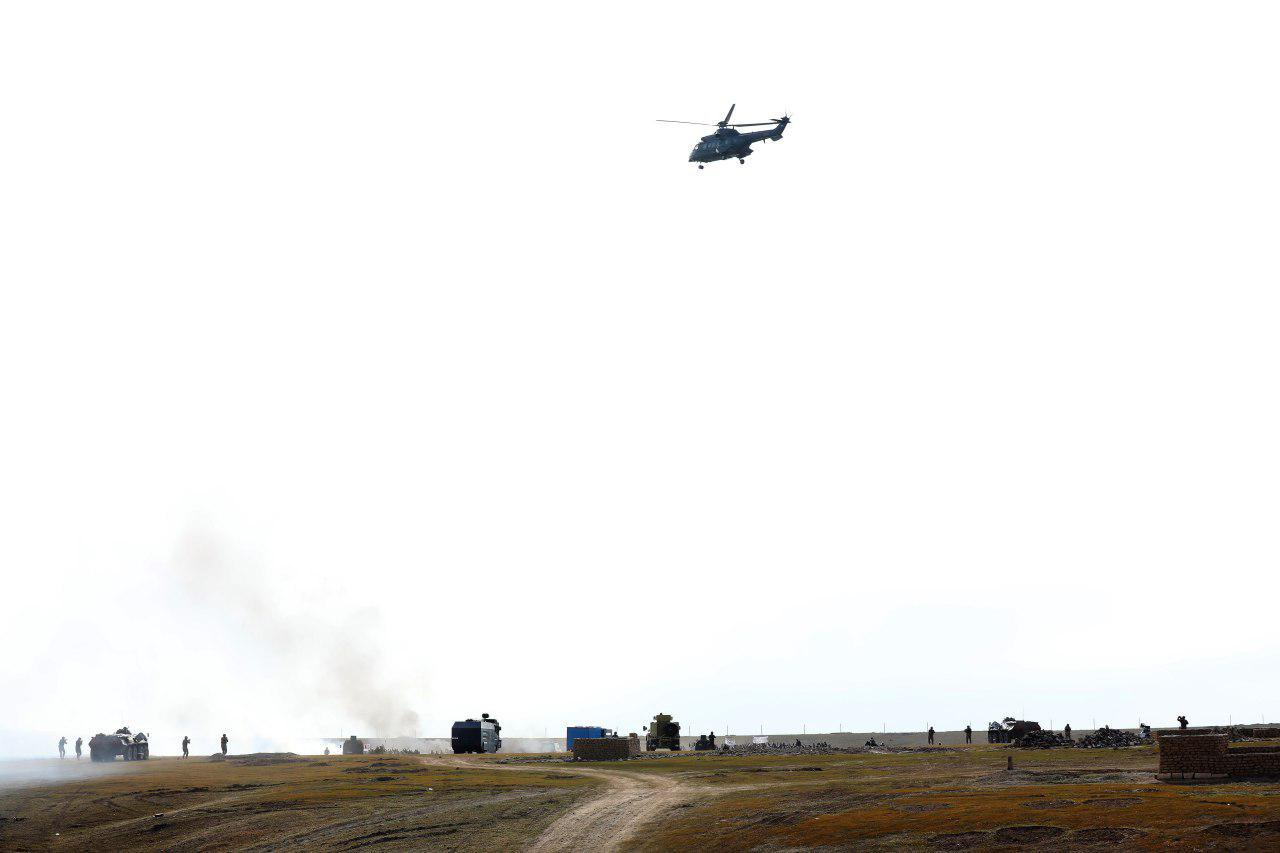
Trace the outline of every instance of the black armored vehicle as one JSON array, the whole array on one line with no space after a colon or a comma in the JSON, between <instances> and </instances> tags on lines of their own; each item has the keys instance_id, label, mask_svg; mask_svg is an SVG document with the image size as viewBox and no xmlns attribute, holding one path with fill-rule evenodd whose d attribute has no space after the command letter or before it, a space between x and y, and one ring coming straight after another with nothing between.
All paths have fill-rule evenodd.
<instances>
[{"instance_id":1,"label":"black armored vehicle","mask_svg":"<svg viewBox=\"0 0 1280 853\"><path fill-rule=\"evenodd\" d=\"M455 754L472 753L494 753L500 750L502 743L500 737L501 726L496 719L492 718L486 713L480 720L471 719L455 722L452 727L451 738L452 749Z\"/></svg>"},{"instance_id":2,"label":"black armored vehicle","mask_svg":"<svg viewBox=\"0 0 1280 853\"><path fill-rule=\"evenodd\" d=\"M114 761L118 756L126 761L149 759L149 746L147 736L141 732L134 734L125 726L110 734L98 733L89 740L90 760L97 762Z\"/></svg>"},{"instance_id":3,"label":"black armored vehicle","mask_svg":"<svg viewBox=\"0 0 1280 853\"><path fill-rule=\"evenodd\" d=\"M1028 734L1035 731L1040 731L1041 727L1038 722L1017 720L1011 717L1006 717L1001 722L990 721L988 731L988 743L1008 743L1015 744Z\"/></svg>"}]
</instances>

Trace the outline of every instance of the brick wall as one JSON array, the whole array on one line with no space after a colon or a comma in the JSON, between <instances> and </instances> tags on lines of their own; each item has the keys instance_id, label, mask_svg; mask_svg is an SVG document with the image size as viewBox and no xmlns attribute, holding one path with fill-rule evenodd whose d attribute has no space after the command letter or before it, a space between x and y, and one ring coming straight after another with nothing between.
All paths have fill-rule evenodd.
<instances>
[{"instance_id":1,"label":"brick wall","mask_svg":"<svg viewBox=\"0 0 1280 853\"><path fill-rule=\"evenodd\" d=\"M1280 748L1264 746L1230 748L1228 734L1189 734L1161 732L1157 739L1159 758L1159 772L1163 774L1179 774L1196 773L1241 776L1280 775Z\"/></svg>"},{"instance_id":2,"label":"brick wall","mask_svg":"<svg viewBox=\"0 0 1280 853\"><path fill-rule=\"evenodd\" d=\"M574 760L594 761L605 760L621 760L640 755L641 749L638 737L634 734L629 737L575 738L572 746Z\"/></svg>"},{"instance_id":3,"label":"brick wall","mask_svg":"<svg viewBox=\"0 0 1280 853\"><path fill-rule=\"evenodd\" d=\"M1192 726L1187 729L1175 728L1167 728L1152 730L1155 735L1165 734L1186 735L1217 734L1229 734L1233 740L1243 738L1272 739L1280 739L1280 726L1270 725L1234 725L1232 726Z\"/></svg>"}]
</instances>

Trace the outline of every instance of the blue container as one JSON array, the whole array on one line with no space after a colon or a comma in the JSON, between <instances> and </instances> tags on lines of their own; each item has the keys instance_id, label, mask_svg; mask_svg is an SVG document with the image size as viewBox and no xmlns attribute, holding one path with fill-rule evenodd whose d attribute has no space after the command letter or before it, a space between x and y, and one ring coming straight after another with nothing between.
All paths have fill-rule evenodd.
<instances>
[{"instance_id":1,"label":"blue container","mask_svg":"<svg viewBox=\"0 0 1280 853\"><path fill-rule=\"evenodd\" d=\"M569 726L566 730L566 748L571 750L574 740L578 738L598 738L603 737L608 730L602 727L594 726Z\"/></svg>"}]
</instances>

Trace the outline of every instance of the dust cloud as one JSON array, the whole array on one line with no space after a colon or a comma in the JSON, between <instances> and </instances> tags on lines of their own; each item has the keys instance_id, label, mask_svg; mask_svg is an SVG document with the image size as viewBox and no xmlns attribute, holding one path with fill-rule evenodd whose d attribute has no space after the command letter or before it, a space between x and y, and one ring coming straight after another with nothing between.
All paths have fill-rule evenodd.
<instances>
[{"instance_id":1,"label":"dust cloud","mask_svg":"<svg viewBox=\"0 0 1280 853\"><path fill-rule=\"evenodd\" d=\"M92 762L86 758L79 760L36 759L0 761L0 789L28 787L36 785L59 784L72 781L80 781L127 772L132 768L125 762L102 763Z\"/></svg>"},{"instance_id":2,"label":"dust cloud","mask_svg":"<svg viewBox=\"0 0 1280 853\"><path fill-rule=\"evenodd\" d=\"M382 737L418 736L420 719L412 707L411 693L422 683L409 684L387 673L386 655L378 643L379 611L367 605L325 607L299 588L295 577L282 586L252 558L235 549L227 539L206 528L190 527L179 539L173 557L171 577L188 604L247 643L245 652L255 670L263 671L277 697L305 717L359 726L359 733ZM355 593L339 590L339 601L355 597Z\"/></svg>"}]
</instances>

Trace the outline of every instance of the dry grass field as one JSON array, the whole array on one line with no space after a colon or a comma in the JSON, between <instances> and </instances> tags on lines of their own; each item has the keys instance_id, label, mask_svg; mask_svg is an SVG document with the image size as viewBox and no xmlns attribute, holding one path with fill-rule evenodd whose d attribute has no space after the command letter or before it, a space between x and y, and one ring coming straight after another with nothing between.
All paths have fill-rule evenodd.
<instances>
[{"instance_id":1,"label":"dry grass field","mask_svg":"<svg viewBox=\"0 0 1280 853\"><path fill-rule=\"evenodd\" d=\"M688 847L723 850L816 848L953 850L964 849L1095 849L1112 845L1127 849L1255 849L1280 847L1280 781L1174 785L1154 780L1156 757L1152 748L1113 750L1015 750L977 745L969 749L893 755L837 755L718 760L691 771L711 790L724 793L696 801L667 823L635 841L637 850L667 850ZM1005 770L1006 756L1015 756L1015 770Z\"/></svg>"},{"instance_id":2,"label":"dry grass field","mask_svg":"<svg viewBox=\"0 0 1280 853\"><path fill-rule=\"evenodd\" d=\"M1156 760L1153 749L1032 751L985 746L883 754L725 756L694 754L618 763L568 764L530 756L444 757L413 756L245 757L223 761L156 759L79 780L0 787L0 847L8 849L244 849L285 847L474 850L504 849L779 850L807 848L952 850L967 849L1260 849L1280 847L1280 782L1160 783L1153 778ZM1014 755L1015 770L1004 769L1007 755Z\"/></svg>"},{"instance_id":3,"label":"dry grass field","mask_svg":"<svg viewBox=\"0 0 1280 853\"><path fill-rule=\"evenodd\" d=\"M0 788L0 850L92 849L172 850L263 849L294 846L318 849L395 848L473 850L518 847L599 784L593 779L546 773L539 769L507 773L483 766L465 769L427 764L413 756L292 757L262 756L218 760L162 758L112 767L110 774L60 784Z\"/></svg>"}]
</instances>

